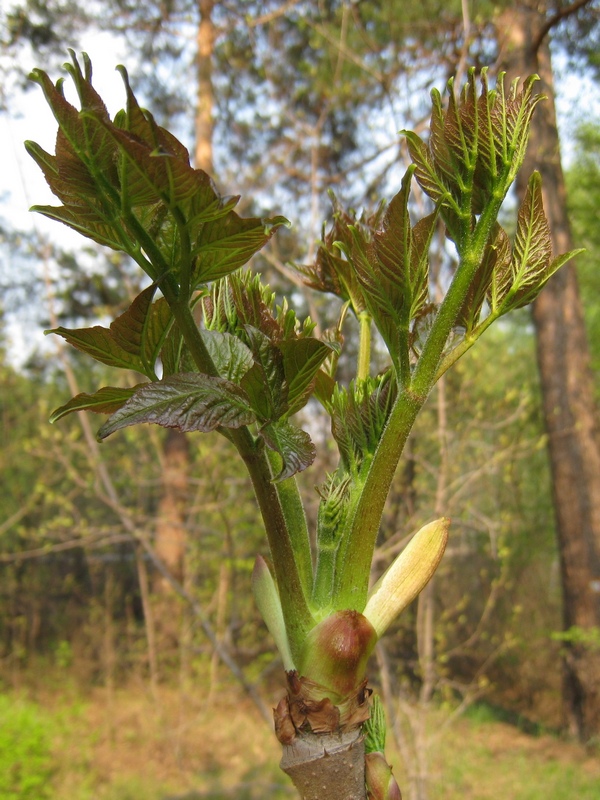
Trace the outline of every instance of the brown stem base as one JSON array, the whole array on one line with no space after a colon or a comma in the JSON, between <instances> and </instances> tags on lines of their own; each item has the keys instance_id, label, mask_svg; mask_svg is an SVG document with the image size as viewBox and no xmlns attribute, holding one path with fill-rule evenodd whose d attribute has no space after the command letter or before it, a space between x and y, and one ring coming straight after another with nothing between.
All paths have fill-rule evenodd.
<instances>
[{"instance_id":1,"label":"brown stem base","mask_svg":"<svg viewBox=\"0 0 600 800\"><path fill-rule=\"evenodd\" d=\"M359 728L341 733L321 734L305 732L296 738L292 744L283 746L283 755L280 765L281 769L288 774L304 800L365 800L365 763L364 740Z\"/></svg>"}]
</instances>

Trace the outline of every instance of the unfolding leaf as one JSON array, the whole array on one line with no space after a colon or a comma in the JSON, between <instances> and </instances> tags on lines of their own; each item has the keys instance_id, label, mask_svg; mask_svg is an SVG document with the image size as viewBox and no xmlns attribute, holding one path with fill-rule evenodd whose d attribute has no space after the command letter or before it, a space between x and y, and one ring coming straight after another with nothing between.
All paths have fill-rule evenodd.
<instances>
[{"instance_id":1,"label":"unfolding leaf","mask_svg":"<svg viewBox=\"0 0 600 800\"><path fill-rule=\"evenodd\" d=\"M247 325L246 330L249 345L255 362L252 368L241 378L241 384L250 399L252 407L260 418L264 421L279 419L287 410L287 402L288 388L286 384L282 353L265 334L252 326Z\"/></svg>"},{"instance_id":2,"label":"unfolding leaf","mask_svg":"<svg viewBox=\"0 0 600 800\"><path fill-rule=\"evenodd\" d=\"M287 388L287 415L292 415L301 409L306 403L312 393L317 373L332 349L326 343L314 338L304 337L306 338L289 339L279 343L278 347L283 356L283 366Z\"/></svg>"},{"instance_id":3,"label":"unfolding leaf","mask_svg":"<svg viewBox=\"0 0 600 800\"><path fill-rule=\"evenodd\" d=\"M86 410L98 413L107 413L111 414L119 409L143 384L138 384L137 386L125 388L117 387L103 387L93 394L81 393L74 397L65 404L54 411L50 418L50 422L53 423L70 413L78 411Z\"/></svg>"},{"instance_id":4,"label":"unfolding leaf","mask_svg":"<svg viewBox=\"0 0 600 800\"><path fill-rule=\"evenodd\" d=\"M414 132L405 130L401 132L406 138L410 155L415 167L415 176L419 184L425 193L437 204L446 199L448 192L443 180L436 170L433 159L426 146Z\"/></svg>"},{"instance_id":5,"label":"unfolding leaf","mask_svg":"<svg viewBox=\"0 0 600 800\"><path fill-rule=\"evenodd\" d=\"M448 101L445 109L442 104L441 95L435 89L432 93L432 112L429 141L426 145L415 133L404 131L419 184L439 208L450 235L460 251L465 237L474 226L478 217L493 197L503 199L522 163L527 142L532 113L542 96L532 94L535 76L526 81L521 90L518 81L513 84L507 97L504 88L504 75L499 76L496 90L491 93L488 89L486 69L481 72L481 93L476 97L475 71L470 69L467 82L458 97L451 80L448 85Z\"/></svg>"},{"instance_id":6,"label":"unfolding leaf","mask_svg":"<svg viewBox=\"0 0 600 800\"><path fill-rule=\"evenodd\" d=\"M552 244L549 226L543 207L541 183L541 177L538 172L534 172L530 180L518 213L516 234L513 246L513 269L517 280L527 277L533 280L542 273L550 261L552 253Z\"/></svg>"},{"instance_id":7,"label":"unfolding leaf","mask_svg":"<svg viewBox=\"0 0 600 800\"><path fill-rule=\"evenodd\" d=\"M373 231L371 238L367 239L360 229L352 228L353 240L349 257L360 283L365 303L387 346L397 371L402 377L407 377L410 331L412 323L429 299L429 248L437 214L429 215L412 228L408 206L411 178L416 169L413 164L407 171L403 179L401 188L387 208L379 229Z\"/></svg>"},{"instance_id":8,"label":"unfolding leaf","mask_svg":"<svg viewBox=\"0 0 600 800\"><path fill-rule=\"evenodd\" d=\"M198 431L209 432L221 427L236 428L253 423L256 419L245 392L235 384L221 378L195 373L184 373L144 385L98 430L98 437L102 439L122 428L141 423L152 423L186 432Z\"/></svg>"},{"instance_id":9,"label":"unfolding leaf","mask_svg":"<svg viewBox=\"0 0 600 800\"><path fill-rule=\"evenodd\" d=\"M42 88L59 124L55 156L50 155L33 142L26 146L42 170L51 188L63 203L62 207L41 206L34 209L61 222L99 243L129 253L154 280L169 270L174 276L184 275L183 286L186 292L192 293L199 284L231 273L247 262L287 220L282 217L244 219L232 211L238 198L220 198L208 174L190 167L188 151L175 137L156 123L150 114L140 109L128 83L126 72L122 70L127 96L127 110L116 115L114 122L110 119L103 102L92 85L90 60L84 57L84 73L72 53L73 63L66 67L76 86L81 108L77 109L64 98L60 82L55 86L44 71L36 69L31 76Z\"/></svg>"},{"instance_id":10,"label":"unfolding leaf","mask_svg":"<svg viewBox=\"0 0 600 800\"><path fill-rule=\"evenodd\" d=\"M241 218L231 210L226 216L222 216L207 224L198 225L198 232L193 232L192 255L196 261L194 276L195 285L220 278L233 272L245 264L266 244L277 229L289 222L283 217L267 218Z\"/></svg>"},{"instance_id":11,"label":"unfolding leaf","mask_svg":"<svg viewBox=\"0 0 600 800\"><path fill-rule=\"evenodd\" d=\"M116 250L125 250L124 242L115 226L106 221L95 209L89 206L47 206L33 205L31 210L66 225L82 235L100 244Z\"/></svg>"},{"instance_id":12,"label":"unfolding leaf","mask_svg":"<svg viewBox=\"0 0 600 800\"><path fill-rule=\"evenodd\" d=\"M379 376L361 381L352 382L347 389L338 385L332 395L329 406L329 410L332 420L332 434L337 442L344 470L351 473L358 471L368 455L374 453L378 445L392 407L397 395L397 382L391 379L391 370Z\"/></svg>"},{"instance_id":13,"label":"unfolding leaf","mask_svg":"<svg viewBox=\"0 0 600 800\"><path fill-rule=\"evenodd\" d=\"M261 429L261 434L268 447L281 455L283 462L282 471L274 478L276 482L285 480L298 472L302 471L312 464L316 455L316 450L308 433L284 421L269 423Z\"/></svg>"},{"instance_id":14,"label":"unfolding leaf","mask_svg":"<svg viewBox=\"0 0 600 800\"><path fill-rule=\"evenodd\" d=\"M220 377L239 384L242 378L254 364L252 352L241 340L232 334L210 330L201 330L202 339Z\"/></svg>"}]
</instances>

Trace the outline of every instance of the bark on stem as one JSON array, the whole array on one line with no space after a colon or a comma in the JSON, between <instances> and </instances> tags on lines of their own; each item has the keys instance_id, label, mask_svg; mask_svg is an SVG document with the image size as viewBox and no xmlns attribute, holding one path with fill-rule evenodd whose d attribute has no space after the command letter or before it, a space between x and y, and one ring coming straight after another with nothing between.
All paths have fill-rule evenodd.
<instances>
[{"instance_id":1,"label":"bark on stem","mask_svg":"<svg viewBox=\"0 0 600 800\"><path fill-rule=\"evenodd\" d=\"M359 728L348 732L325 734L304 733L291 744L283 746L283 755L280 765L281 769L288 774L304 800L328 800L333 797L337 800L366 800L365 777L365 763L364 740Z\"/></svg>"}]
</instances>

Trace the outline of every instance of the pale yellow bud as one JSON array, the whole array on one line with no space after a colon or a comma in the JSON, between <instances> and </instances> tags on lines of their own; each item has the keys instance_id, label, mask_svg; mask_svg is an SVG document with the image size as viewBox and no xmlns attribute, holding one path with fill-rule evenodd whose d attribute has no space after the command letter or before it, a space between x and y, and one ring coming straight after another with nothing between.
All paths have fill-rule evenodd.
<instances>
[{"instance_id":1,"label":"pale yellow bud","mask_svg":"<svg viewBox=\"0 0 600 800\"><path fill-rule=\"evenodd\" d=\"M369 620L380 638L400 612L422 591L433 575L443 555L447 543L450 520L446 518L441 518L420 529L405 548L372 588L363 614Z\"/></svg>"}]
</instances>

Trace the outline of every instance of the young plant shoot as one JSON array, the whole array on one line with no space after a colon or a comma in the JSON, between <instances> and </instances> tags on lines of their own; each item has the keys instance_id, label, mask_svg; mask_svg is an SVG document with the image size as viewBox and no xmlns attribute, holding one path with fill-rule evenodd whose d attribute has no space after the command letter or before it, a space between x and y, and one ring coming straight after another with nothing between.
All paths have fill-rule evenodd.
<instances>
[{"instance_id":1,"label":"young plant shoot","mask_svg":"<svg viewBox=\"0 0 600 800\"><path fill-rule=\"evenodd\" d=\"M412 162L395 197L371 217L356 218L334 202L333 225L322 241L315 264L300 271L308 286L337 295L359 322L360 340L356 378L347 386L335 380L340 345L316 338L311 320L300 321L288 305L276 306L273 293L245 266L287 220L283 217L243 219L234 211L238 198L221 198L206 172L192 168L186 148L139 106L122 67L127 107L112 119L93 87L91 63L72 54L66 69L78 93L79 109L65 99L61 80L54 84L42 69L30 76L42 89L59 126L54 156L31 141L26 146L62 205L33 208L101 244L129 255L151 282L110 326L51 331L105 365L139 373L141 381L127 389L111 385L74 397L53 413L52 421L81 409L109 415L97 434L101 440L129 425L151 423L188 432L215 432L232 442L247 467L267 535L270 561L258 555L252 580L256 602L281 654L289 690L275 711L275 729L284 751L282 765L305 798L399 798L399 790L382 755L385 724L379 704L372 707L366 672L369 655L392 621L422 590L442 560L450 522L443 517L423 527L375 585L369 590L371 561L390 484L411 429L435 383L497 318L532 301L553 273L575 253L553 258L538 173L533 174L518 212L513 242L496 219L523 160L531 117L541 97L534 93L535 76L506 88L501 75L492 91L484 70L477 81L473 70L459 95L450 81L447 102L434 90L428 139L404 130ZM317 529L310 537L295 474L312 464L316 449L295 416L314 395L331 418L331 431L339 452L339 464L321 487ZM441 304L434 304L430 295L429 254L433 232L442 224L456 251L457 264ZM370 345L373 325L389 351L389 366L382 374L372 375ZM413 223L409 200L414 181L431 200L431 214Z\"/></svg>"}]
</instances>

